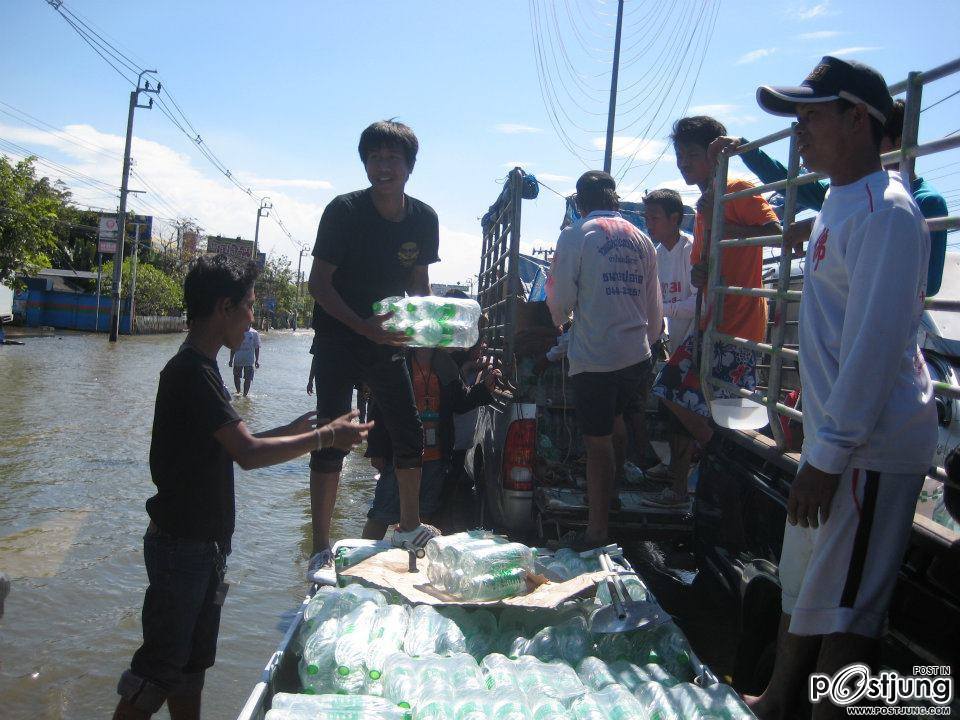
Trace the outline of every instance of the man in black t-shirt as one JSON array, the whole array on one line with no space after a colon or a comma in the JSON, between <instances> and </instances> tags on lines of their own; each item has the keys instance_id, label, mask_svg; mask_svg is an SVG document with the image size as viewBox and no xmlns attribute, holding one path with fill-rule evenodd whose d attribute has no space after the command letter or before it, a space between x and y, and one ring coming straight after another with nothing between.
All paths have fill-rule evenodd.
<instances>
[{"instance_id":1,"label":"man in black t-shirt","mask_svg":"<svg viewBox=\"0 0 960 720\"><path fill-rule=\"evenodd\" d=\"M384 329L385 315L373 315L372 303L389 296L430 295L428 266L438 261L439 227L436 213L428 205L405 194L404 189L417 157L418 142L410 127L390 120L369 125L362 133L358 147L371 187L334 198L326 207L319 225L309 286L314 300L315 372L325 385L317 388L318 417L336 417L350 408L353 389L358 382L365 382L379 406L393 446L400 493L400 521L390 536L395 545L423 544L437 531L419 522L419 485L423 446L422 427L402 349L406 341L404 334ZM330 526L344 453L326 449L312 454L310 483L314 554L307 575L312 580L331 565Z\"/></svg>"},{"instance_id":2,"label":"man in black t-shirt","mask_svg":"<svg viewBox=\"0 0 960 720\"><path fill-rule=\"evenodd\" d=\"M316 449L331 447L347 450L363 440L372 424L356 425L354 412L318 429L313 411L275 430L252 435L232 406L215 358L222 346L237 350L253 318L255 265L239 266L224 256L201 256L185 278L184 297L190 331L182 347L160 373L150 452L151 475L158 492L145 503L150 520L144 539L144 559L149 581L142 612L143 641L117 686L121 697L113 720L143 719L158 711L166 700L173 720L198 719L205 671L214 663L221 608L227 588L224 577L235 520L233 461L248 469L282 463Z\"/></svg>"}]
</instances>

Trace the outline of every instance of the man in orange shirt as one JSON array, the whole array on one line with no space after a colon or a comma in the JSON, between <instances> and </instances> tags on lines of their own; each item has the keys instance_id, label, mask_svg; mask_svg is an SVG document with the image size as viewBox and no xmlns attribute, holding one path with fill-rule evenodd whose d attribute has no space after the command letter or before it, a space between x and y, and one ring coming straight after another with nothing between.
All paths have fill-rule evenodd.
<instances>
[{"instance_id":1,"label":"man in orange shirt","mask_svg":"<svg viewBox=\"0 0 960 720\"><path fill-rule=\"evenodd\" d=\"M691 438L702 447L710 441L713 431L709 423L709 409L700 386L699 370L694 363L694 341L716 309L703 303L700 328L693 328L658 376L652 392L661 398L680 424L670 441L671 457L668 469L650 473L672 482L670 486L657 493L645 496L646 504L658 506L682 506L688 503L687 482L692 450ZM691 283L702 291L706 287L713 200L713 181L716 161L708 155L708 147L716 138L726 134L726 128L715 119L704 115L676 120L671 136L680 172L687 185L697 185L703 194L698 202L691 259ZM754 237L780 233L781 229L777 215L761 196L746 196L724 203L724 239ZM718 331L723 334L763 342L766 330L766 301L762 298L728 295L724 297ZM719 340L711 348L703 347L700 356L712 364L713 376L752 391L756 386L756 358L754 352ZM722 250L721 268L724 285L762 288L762 247L736 247ZM733 180L726 185L729 193L752 187L746 180ZM717 391L717 397L725 397L724 391Z\"/></svg>"}]
</instances>

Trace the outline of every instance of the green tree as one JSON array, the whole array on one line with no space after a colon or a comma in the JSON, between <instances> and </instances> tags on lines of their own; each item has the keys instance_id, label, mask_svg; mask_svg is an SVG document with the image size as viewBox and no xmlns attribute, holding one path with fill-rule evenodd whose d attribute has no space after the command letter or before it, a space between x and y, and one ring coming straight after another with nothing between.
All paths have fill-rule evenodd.
<instances>
[{"instance_id":1,"label":"green tree","mask_svg":"<svg viewBox=\"0 0 960 720\"><path fill-rule=\"evenodd\" d=\"M291 314L295 312L297 303L296 296L297 291L295 273L292 269L290 261L282 257L271 256L267 258L264 269L259 275L255 288L255 294L257 298L257 304L262 308L262 302L268 298L273 298L277 301L274 316L276 323L284 322Z\"/></svg>"},{"instance_id":2,"label":"green tree","mask_svg":"<svg viewBox=\"0 0 960 720\"><path fill-rule=\"evenodd\" d=\"M183 294L182 285L154 265L139 261L137 271L137 283L135 301L135 311L137 315L150 315L177 316L181 314L183 306ZM130 269L131 261L128 257L122 264L122 285L124 297L128 296L130 284ZM104 264L103 278L112 278L114 265L112 261Z\"/></svg>"},{"instance_id":3,"label":"green tree","mask_svg":"<svg viewBox=\"0 0 960 720\"><path fill-rule=\"evenodd\" d=\"M14 164L5 156L0 156L0 282L10 281L14 275L31 272L51 265L51 256L57 248L57 237L56 230L60 212L63 206L62 191L50 183L48 178L37 178L34 166L35 158L29 157Z\"/></svg>"}]
</instances>

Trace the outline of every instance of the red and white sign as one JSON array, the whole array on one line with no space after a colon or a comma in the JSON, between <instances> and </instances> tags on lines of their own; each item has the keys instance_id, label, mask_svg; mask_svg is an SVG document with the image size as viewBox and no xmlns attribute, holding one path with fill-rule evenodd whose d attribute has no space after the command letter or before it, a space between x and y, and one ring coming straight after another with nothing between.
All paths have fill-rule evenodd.
<instances>
[{"instance_id":1,"label":"red and white sign","mask_svg":"<svg viewBox=\"0 0 960 720\"><path fill-rule=\"evenodd\" d=\"M119 235L117 217L113 216L101 215L99 223L98 246L98 252L104 254L115 254L117 251L117 247Z\"/></svg>"}]
</instances>

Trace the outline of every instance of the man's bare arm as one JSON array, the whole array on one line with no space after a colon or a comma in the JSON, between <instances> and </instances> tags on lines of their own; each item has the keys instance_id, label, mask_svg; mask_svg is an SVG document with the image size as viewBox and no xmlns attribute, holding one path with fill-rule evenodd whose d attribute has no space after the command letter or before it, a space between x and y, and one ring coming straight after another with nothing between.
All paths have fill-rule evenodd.
<instances>
[{"instance_id":1,"label":"man's bare arm","mask_svg":"<svg viewBox=\"0 0 960 720\"><path fill-rule=\"evenodd\" d=\"M416 265L413 270L410 285L408 290L411 295L418 296L427 296L432 294L429 279L429 266L425 265Z\"/></svg>"},{"instance_id":2,"label":"man's bare arm","mask_svg":"<svg viewBox=\"0 0 960 720\"><path fill-rule=\"evenodd\" d=\"M332 276L338 267L315 257L308 283L308 288L311 295L326 312L356 333L365 337L378 344L397 345L406 344L407 338L403 333L386 330L381 324L391 315L374 315L364 320L359 317L346 303L333 285Z\"/></svg>"}]
</instances>

